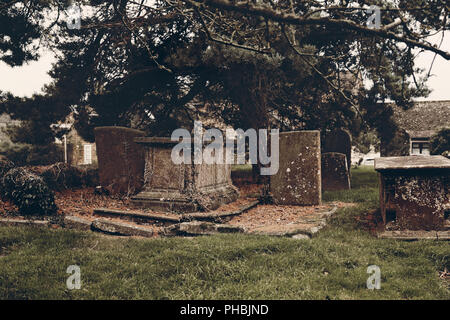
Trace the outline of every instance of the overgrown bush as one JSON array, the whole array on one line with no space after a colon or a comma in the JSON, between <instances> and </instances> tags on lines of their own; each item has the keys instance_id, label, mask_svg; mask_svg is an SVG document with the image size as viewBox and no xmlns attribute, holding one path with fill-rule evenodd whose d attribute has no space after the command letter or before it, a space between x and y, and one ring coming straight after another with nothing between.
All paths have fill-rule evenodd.
<instances>
[{"instance_id":1,"label":"overgrown bush","mask_svg":"<svg viewBox=\"0 0 450 320\"><path fill-rule=\"evenodd\" d=\"M0 179L10 170L15 167L15 164L11 161L7 159L0 159Z\"/></svg>"},{"instance_id":2,"label":"overgrown bush","mask_svg":"<svg viewBox=\"0 0 450 320\"><path fill-rule=\"evenodd\" d=\"M6 142L0 145L0 154L5 156L8 159L14 162L17 166L36 165L48 165L57 162L62 161L63 157L63 152L62 147L53 143L46 145L34 145L18 143L12 143Z\"/></svg>"},{"instance_id":3,"label":"overgrown bush","mask_svg":"<svg viewBox=\"0 0 450 320\"><path fill-rule=\"evenodd\" d=\"M78 168L81 170L82 174L82 182L84 186L88 186L93 187L98 186L100 183L99 184L98 168L93 166L85 166Z\"/></svg>"},{"instance_id":4,"label":"overgrown bush","mask_svg":"<svg viewBox=\"0 0 450 320\"><path fill-rule=\"evenodd\" d=\"M55 190L62 190L72 188L78 188L83 185L82 176L83 174L81 170L66 163L59 162L49 167L43 172L42 172L41 176L47 184L50 189Z\"/></svg>"},{"instance_id":5,"label":"overgrown bush","mask_svg":"<svg viewBox=\"0 0 450 320\"><path fill-rule=\"evenodd\" d=\"M69 164L60 162L52 165L47 168L40 174L50 189L59 191L64 189L79 188L85 186L98 186L98 170L93 167L78 167L70 166Z\"/></svg>"},{"instance_id":6,"label":"overgrown bush","mask_svg":"<svg viewBox=\"0 0 450 320\"><path fill-rule=\"evenodd\" d=\"M443 155L449 157L450 157L450 128L446 128L439 131L431 138L430 143L430 153L434 155Z\"/></svg>"},{"instance_id":7,"label":"overgrown bush","mask_svg":"<svg viewBox=\"0 0 450 320\"><path fill-rule=\"evenodd\" d=\"M0 199L4 199L3 185L2 182L3 178L8 171L15 167L14 163L6 159L0 159Z\"/></svg>"},{"instance_id":8,"label":"overgrown bush","mask_svg":"<svg viewBox=\"0 0 450 320\"><path fill-rule=\"evenodd\" d=\"M54 194L48 187L42 178L20 167L18 168L14 168L8 171L2 180L2 196L7 199L11 200L19 209L20 212L25 215L50 215L56 213L57 208L54 199Z\"/></svg>"}]
</instances>

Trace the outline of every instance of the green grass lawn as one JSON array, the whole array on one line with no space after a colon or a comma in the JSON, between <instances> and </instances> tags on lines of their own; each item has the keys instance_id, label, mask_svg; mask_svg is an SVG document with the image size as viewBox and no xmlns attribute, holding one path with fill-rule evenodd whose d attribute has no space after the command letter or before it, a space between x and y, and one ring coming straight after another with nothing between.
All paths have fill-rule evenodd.
<instances>
[{"instance_id":1,"label":"green grass lawn","mask_svg":"<svg viewBox=\"0 0 450 320\"><path fill-rule=\"evenodd\" d=\"M192 238L139 239L114 238L91 233L66 230L39 229L30 227L0 227L0 299L450 299L448 283L438 278L438 270L450 269L448 243L433 241L402 242L377 239L359 228L355 218L376 208L378 191L375 172L368 168L359 168L352 172L353 191L324 194L324 200L329 201L337 200L358 202L358 206L339 210L326 227L312 240L300 240L264 236L228 235ZM66 270L69 265L81 266L81 290L67 290L66 285ZM367 290L366 283L368 276L366 272L369 265L378 265L381 270L381 290Z\"/></svg>"}]
</instances>

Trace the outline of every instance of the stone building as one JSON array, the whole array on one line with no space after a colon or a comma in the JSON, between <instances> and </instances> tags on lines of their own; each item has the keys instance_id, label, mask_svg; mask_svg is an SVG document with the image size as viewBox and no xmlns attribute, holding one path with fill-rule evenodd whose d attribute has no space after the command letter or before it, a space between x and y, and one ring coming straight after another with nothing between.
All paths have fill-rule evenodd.
<instances>
[{"instance_id":1,"label":"stone building","mask_svg":"<svg viewBox=\"0 0 450 320\"><path fill-rule=\"evenodd\" d=\"M71 165L77 166L90 165L97 166L97 158L96 147L95 142L91 142L84 140L74 127L74 116L71 112L67 117L63 123L59 123L52 126L56 127L61 130L61 129L66 131L65 135L60 139L56 139L55 143L63 145L64 154L63 157L64 161Z\"/></svg>"},{"instance_id":2,"label":"stone building","mask_svg":"<svg viewBox=\"0 0 450 320\"><path fill-rule=\"evenodd\" d=\"M406 111L396 105L392 105L394 113L394 119L398 125L399 129L392 142L389 142L381 140L381 156L391 156L430 155L430 138L441 129L446 127L450 127L450 100L446 101L427 101L415 102L413 107Z\"/></svg>"},{"instance_id":3,"label":"stone building","mask_svg":"<svg viewBox=\"0 0 450 320\"><path fill-rule=\"evenodd\" d=\"M85 165L92 165L96 166L98 162L97 159L96 146L95 142L88 142L83 139L73 127L66 135L67 145L67 162L71 165L78 165L76 166Z\"/></svg>"},{"instance_id":4,"label":"stone building","mask_svg":"<svg viewBox=\"0 0 450 320\"><path fill-rule=\"evenodd\" d=\"M9 126L16 126L20 125L20 121L18 120L12 120L8 114L0 114L0 144L5 143L11 142L10 138L9 137L4 130L5 129Z\"/></svg>"}]
</instances>

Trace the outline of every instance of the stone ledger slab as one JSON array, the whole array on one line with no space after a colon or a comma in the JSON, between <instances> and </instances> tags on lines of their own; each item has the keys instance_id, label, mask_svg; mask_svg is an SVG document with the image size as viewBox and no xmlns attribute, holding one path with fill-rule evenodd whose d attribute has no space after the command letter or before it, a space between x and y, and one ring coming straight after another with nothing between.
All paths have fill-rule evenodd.
<instances>
[{"instance_id":1,"label":"stone ledger slab","mask_svg":"<svg viewBox=\"0 0 450 320\"><path fill-rule=\"evenodd\" d=\"M320 131L293 131L279 134L279 168L278 173L270 177L270 191L273 197L273 203L280 205L317 205L321 204L321 164L320 135Z\"/></svg>"}]
</instances>

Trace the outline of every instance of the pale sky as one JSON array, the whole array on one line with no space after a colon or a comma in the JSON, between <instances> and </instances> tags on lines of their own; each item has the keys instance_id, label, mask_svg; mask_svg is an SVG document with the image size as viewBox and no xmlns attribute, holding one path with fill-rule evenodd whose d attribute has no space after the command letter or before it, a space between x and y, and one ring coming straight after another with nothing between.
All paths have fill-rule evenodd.
<instances>
[{"instance_id":1,"label":"pale sky","mask_svg":"<svg viewBox=\"0 0 450 320\"><path fill-rule=\"evenodd\" d=\"M51 64L55 62L54 53L48 52L42 54L41 58L37 61L33 61L20 67L13 68L0 61L0 91L4 92L9 91L18 96L30 96L34 93L40 93L43 85L48 83L52 80L47 73L51 68ZM450 100L450 62L437 55L432 71L432 76L428 82L429 88L433 90L429 97L421 100ZM435 54L428 52L419 55L416 61L416 67L426 68L427 73ZM450 33L446 33L441 49L450 52ZM431 38L433 43L439 44L441 39L442 33Z\"/></svg>"}]
</instances>

